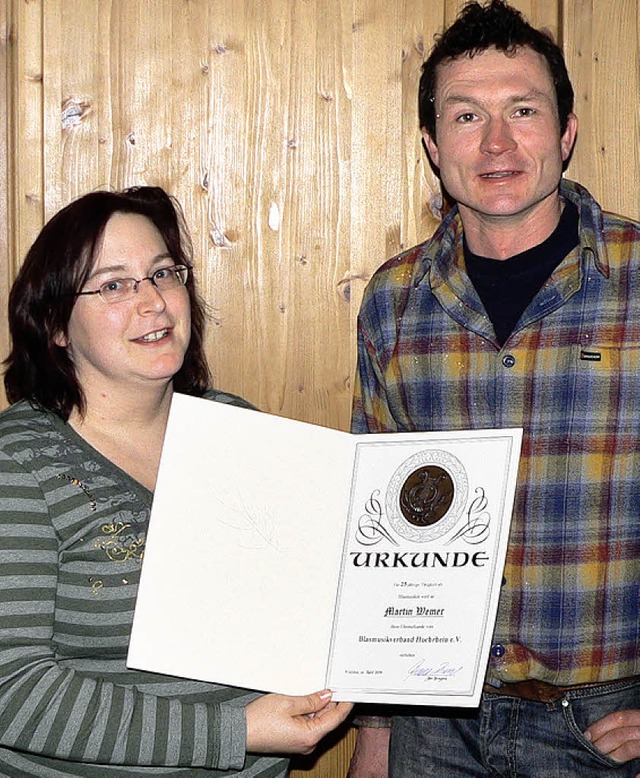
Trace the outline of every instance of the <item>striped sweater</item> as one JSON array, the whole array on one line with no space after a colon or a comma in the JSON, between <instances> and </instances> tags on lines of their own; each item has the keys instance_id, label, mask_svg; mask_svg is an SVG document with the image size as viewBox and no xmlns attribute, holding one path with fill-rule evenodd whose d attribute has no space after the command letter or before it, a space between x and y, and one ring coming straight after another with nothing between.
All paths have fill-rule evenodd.
<instances>
[{"instance_id":1,"label":"striped sweater","mask_svg":"<svg viewBox=\"0 0 640 778\"><path fill-rule=\"evenodd\" d=\"M153 494L97 452L54 414L37 410L23 400L0 414L0 775L13 777L112 776L119 778L150 776L197 778L227 775L274 778L286 775L286 761L280 758L246 756L244 707L256 694L243 690L129 670L125 661ZM209 399L246 406L240 398L211 391ZM180 537L179 515L176 519L176 542L193 543L198 539Z\"/></svg>"}]
</instances>

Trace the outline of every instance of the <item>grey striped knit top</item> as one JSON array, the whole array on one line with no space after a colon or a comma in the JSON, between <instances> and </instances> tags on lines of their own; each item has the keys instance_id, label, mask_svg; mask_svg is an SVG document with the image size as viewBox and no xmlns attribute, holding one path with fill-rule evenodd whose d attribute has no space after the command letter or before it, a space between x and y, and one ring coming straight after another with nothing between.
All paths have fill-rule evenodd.
<instances>
[{"instance_id":1,"label":"grey striped knit top","mask_svg":"<svg viewBox=\"0 0 640 778\"><path fill-rule=\"evenodd\" d=\"M137 776L200 778L225 775L272 778L286 775L286 761L281 758L246 756L244 707L256 694L242 690L130 670L124 666L153 494L92 448L56 415L33 408L23 400L0 414L0 776L55 778L74 776L131 778ZM247 406L235 396L210 391L209 399ZM197 543L197 539L180 536L180 517L176 515L176 543Z\"/></svg>"}]
</instances>

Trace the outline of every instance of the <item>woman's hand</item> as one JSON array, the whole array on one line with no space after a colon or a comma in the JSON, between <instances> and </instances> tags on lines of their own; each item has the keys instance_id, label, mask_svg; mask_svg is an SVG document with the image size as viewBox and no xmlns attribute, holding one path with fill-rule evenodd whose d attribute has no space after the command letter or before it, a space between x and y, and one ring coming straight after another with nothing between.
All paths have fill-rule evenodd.
<instances>
[{"instance_id":1,"label":"woman's hand","mask_svg":"<svg viewBox=\"0 0 640 778\"><path fill-rule=\"evenodd\" d=\"M300 697L271 694L258 698L249 704L246 709L247 741L247 751L259 753L288 753L307 754L313 751L318 742L327 734L343 722L354 707L349 703L332 703L330 690L320 692Z\"/></svg>"}]
</instances>

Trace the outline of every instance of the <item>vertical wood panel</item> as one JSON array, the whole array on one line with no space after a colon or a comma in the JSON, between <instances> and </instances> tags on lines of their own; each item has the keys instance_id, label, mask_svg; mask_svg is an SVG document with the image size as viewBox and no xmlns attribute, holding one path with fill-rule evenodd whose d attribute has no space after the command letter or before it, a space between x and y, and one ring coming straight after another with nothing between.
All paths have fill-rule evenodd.
<instances>
[{"instance_id":1,"label":"vertical wood panel","mask_svg":"<svg viewBox=\"0 0 640 778\"><path fill-rule=\"evenodd\" d=\"M91 106L92 98L89 93L93 72L89 62L79 71L86 76L82 83L67 77L72 74L77 75L77 69L69 66L84 59L88 51L96 51L96 41L92 40L90 18L79 5L73 8L59 0L43 0L42 60L43 64L43 164L45 172L43 180L43 192L44 218L48 219L63 205L81 192L88 177L92 177L92 155L87 154L83 146L88 135L86 118L88 110L82 106ZM69 12L68 18L77 19L77 31L71 40L65 33L65 11ZM67 94L62 93L65 88L71 91ZM66 184L64 193L61 182ZM84 7L92 7L91 2Z\"/></svg>"},{"instance_id":2,"label":"vertical wood panel","mask_svg":"<svg viewBox=\"0 0 640 778\"><path fill-rule=\"evenodd\" d=\"M385 260L428 236L437 222L433 212L440 199L440 189L422 151L417 113L417 92L421 63L432 42L434 32L442 25L443 3L420 0L385 4L375 0L356 0L353 4L353 101L351 270L349 280L349 295L352 305L350 338L355 343L355 322L364 287L372 274Z\"/></svg>"},{"instance_id":3,"label":"vertical wood panel","mask_svg":"<svg viewBox=\"0 0 640 778\"><path fill-rule=\"evenodd\" d=\"M608 3L597 0L564 0L564 43L567 60L576 95L576 111L579 123L578 138L575 152L568 170L568 176L579 181L589 188L594 196L609 210L640 219L640 23L640 10L637 0L618 0Z\"/></svg>"},{"instance_id":4,"label":"vertical wood panel","mask_svg":"<svg viewBox=\"0 0 640 778\"><path fill-rule=\"evenodd\" d=\"M13 219L9 227L12 233L11 245L15 253L10 259L10 265L14 268L20 262L43 224L44 204L42 158L43 160L42 85L43 79L41 49L42 3L38 0L31 2L16 2L11 4L12 34L16 35L16 46L11 58L14 60L11 103L13 112L10 141L15 152L11 163L16 176L8 195L13 204L8 208Z\"/></svg>"},{"instance_id":5,"label":"vertical wood panel","mask_svg":"<svg viewBox=\"0 0 640 778\"><path fill-rule=\"evenodd\" d=\"M237 150L244 173L234 188L216 198L218 244L210 247L209 295L218 323L212 334L212 350L218 383L248 394L261 408L292 417L344 426L348 423L348 396L349 353L341 335L348 324L349 306L338 293L337 284L348 266L348 150L350 142L350 105L344 86L345 56L349 51L339 2L316 3L296 2L288 15L273 14L273 9L247 2L243 27L227 21L228 30L244 31L245 39L241 59L223 78L241 82L231 90L223 83L222 93L244 94L244 105L237 107L233 126L227 129L227 144L217 144L211 153ZM330 358L334 370L325 371ZM218 95L214 90L210 102L215 103ZM232 215L236 226L228 224Z\"/></svg>"},{"instance_id":6,"label":"vertical wood panel","mask_svg":"<svg viewBox=\"0 0 640 778\"><path fill-rule=\"evenodd\" d=\"M356 729L350 727L344 734L342 729L337 733L333 733L327 737L326 741L321 744L311 756L294 758L291 765L290 778L346 778L352 753L355 745Z\"/></svg>"},{"instance_id":7,"label":"vertical wood panel","mask_svg":"<svg viewBox=\"0 0 640 778\"><path fill-rule=\"evenodd\" d=\"M0 3L0 361L5 357L4 346L9 343L8 321L4 313L7 308L8 292L12 278L9 260L10 253L9 242L9 218L8 214L9 178L8 139L10 130L9 125L11 110L11 104L9 97L11 65L10 60L10 28L9 9L6 3ZM7 402L3 386L0 382L0 408Z\"/></svg>"}]
</instances>

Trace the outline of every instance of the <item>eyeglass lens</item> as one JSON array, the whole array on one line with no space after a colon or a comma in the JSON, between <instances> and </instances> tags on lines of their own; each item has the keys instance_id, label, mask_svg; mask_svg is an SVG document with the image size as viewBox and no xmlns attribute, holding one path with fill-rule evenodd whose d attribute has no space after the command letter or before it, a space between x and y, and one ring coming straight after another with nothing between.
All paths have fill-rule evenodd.
<instances>
[{"instance_id":1,"label":"eyeglass lens","mask_svg":"<svg viewBox=\"0 0 640 778\"><path fill-rule=\"evenodd\" d=\"M130 298L137 292L139 284L148 281L161 291L185 285L188 277L189 268L183 264L159 269L150 276L140 280L131 278L115 279L107 282L100 287L99 294L105 302L116 302Z\"/></svg>"}]
</instances>

